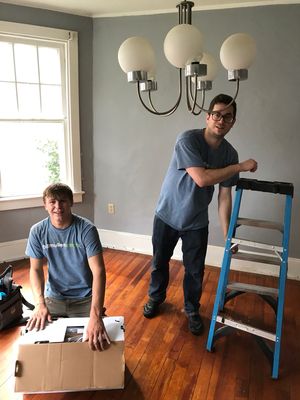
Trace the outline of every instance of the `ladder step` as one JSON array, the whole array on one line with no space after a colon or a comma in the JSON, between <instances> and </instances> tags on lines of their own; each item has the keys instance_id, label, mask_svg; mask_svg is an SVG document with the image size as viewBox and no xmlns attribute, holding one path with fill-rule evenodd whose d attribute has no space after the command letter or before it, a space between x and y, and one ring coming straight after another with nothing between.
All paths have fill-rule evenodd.
<instances>
[{"instance_id":1,"label":"ladder step","mask_svg":"<svg viewBox=\"0 0 300 400\"><path fill-rule=\"evenodd\" d=\"M243 239L232 238L231 243L237 244L239 245L243 245L247 247L252 247L261 249L266 250L281 252L283 252L283 247L264 243L251 241Z\"/></svg>"},{"instance_id":2,"label":"ladder step","mask_svg":"<svg viewBox=\"0 0 300 400\"><path fill-rule=\"evenodd\" d=\"M251 293L253 293L261 295L266 295L276 297L278 296L278 289L276 288L267 287L263 286L249 284L237 282L229 282L227 286L227 289L244 292Z\"/></svg>"},{"instance_id":3,"label":"ladder step","mask_svg":"<svg viewBox=\"0 0 300 400\"><path fill-rule=\"evenodd\" d=\"M255 227L262 228L277 230L283 233L284 229L284 227L282 223L273 222L271 221L254 219L244 218L238 218L237 221L237 225L242 225Z\"/></svg>"},{"instance_id":4,"label":"ladder step","mask_svg":"<svg viewBox=\"0 0 300 400\"><path fill-rule=\"evenodd\" d=\"M219 314L216 318L216 321L224 325L232 327L255 335L272 341L275 342L276 338L275 334L264 330L258 329L249 325L247 325L241 322L237 321L234 320L225 316L221 316Z\"/></svg>"},{"instance_id":5,"label":"ladder step","mask_svg":"<svg viewBox=\"0 0 300 400\"><path fill-rule=\"evenodd\" d=\"M258 254L240 250L236 253L231 255L233 259L236 259L248 261L262 263L267 264L276 265L280 266L281 262L281 261L278 257L266 254Z\"/></svg>"}]
</instances>

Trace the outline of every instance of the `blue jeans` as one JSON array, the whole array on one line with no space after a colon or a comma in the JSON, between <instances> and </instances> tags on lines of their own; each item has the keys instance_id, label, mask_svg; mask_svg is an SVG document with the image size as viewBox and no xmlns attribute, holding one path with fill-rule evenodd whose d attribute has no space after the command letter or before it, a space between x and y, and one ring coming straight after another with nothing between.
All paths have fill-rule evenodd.
<instances>
[{"instance_id":1,"label":"blue jeans","mask_svg":"<svg viewBox=\"0 0 300 400\"><path fill-rule=\"evenodd\" d=\"M208 236L208 226L197 230L181 231L177 231L165 223L155 215L152 240L153 250L152 269L149 290L149 298L156 302L161 303L166 299L167 288L169 281L169 262L173 254L174 249L180 237L182 241L183 264L185 269L183 282L184 300L184 308L187 315L195 315L199 313L200 299L202 292L202 284L204 273Z\"/></svg>"}]
</instances>

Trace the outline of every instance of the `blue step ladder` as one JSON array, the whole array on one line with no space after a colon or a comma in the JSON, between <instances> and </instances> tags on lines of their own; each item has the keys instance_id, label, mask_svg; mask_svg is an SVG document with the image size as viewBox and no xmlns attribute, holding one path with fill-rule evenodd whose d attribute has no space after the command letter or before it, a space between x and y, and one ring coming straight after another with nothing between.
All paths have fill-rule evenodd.
<instances>
[{"instance_id":1,"label":"blue step ladder","mask_svg":"<svg viewBox=\"0 0 300 400\"><path fill-rule=\"evenodd\" d=\"M262 181L251 179L240 179L237 184L234 204L227 237L218 285L207 342L207 351L213 351L215 342L221 337L227 335L236 329L255 335L255 338L270 362L272 370L272 378L277 380L279 372L280 349L284 306L285 288L288 266L288 251L290 231L292 202L294 188L291 183ZM226 315L225 303L243 293L253 293L260 296L273 308L276 318L276 329L275 333L253 327ZM285 203L283 224L275 222L245 218L239 218L239 214L243 190L248 190L278 194L286 196ZM251 262L275 265L279 266L278 281L278 288L273 288L229 281L230 264L232 258ZM236 238L236 234L239 226L244 226L276 230L282 233L282 245L278 246ZM234 254L233 247L238 247L239 251Z\"/></svg>"}]
</instances>

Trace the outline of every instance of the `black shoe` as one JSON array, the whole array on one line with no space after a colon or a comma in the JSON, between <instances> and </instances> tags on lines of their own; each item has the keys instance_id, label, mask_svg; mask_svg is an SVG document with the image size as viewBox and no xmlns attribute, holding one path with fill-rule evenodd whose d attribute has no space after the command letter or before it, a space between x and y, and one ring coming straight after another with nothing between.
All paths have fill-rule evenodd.
<instances>
[{"instance_id":1,"label":"black shoe","mask_svg":"<svg viewBox=\"0 0 300 400\"><path fill-rule=\"evenodd\" d=\"M144 305L143 316L147 318L151 318L155 317L158 313L160 303L156 302L151 299L149 299L147 303Z\"/></svg>"},{"instance_id":2,"label":"black shoe","mask_svg":"<svg viewBox=\"0 0 300 400\"><path fill-rule=\"evenodd\" d=\"M204 324L199 314L197 315L188 315L188 325L190 332L194 335L198 336L202 334L204 330Z\"/></svg>"}]
</instances>

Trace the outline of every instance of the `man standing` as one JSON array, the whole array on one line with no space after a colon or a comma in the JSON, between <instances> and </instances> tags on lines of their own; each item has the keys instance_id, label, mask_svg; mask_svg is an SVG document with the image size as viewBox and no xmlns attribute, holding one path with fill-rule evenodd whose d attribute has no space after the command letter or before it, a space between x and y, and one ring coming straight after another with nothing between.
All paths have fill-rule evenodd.
<instances>
[{"instance_id":1,"label":"man standing","mask_svg":"<svg viewBox=\"0 0 300 400\"><path fill-rule=\"evenodd\" d=\"M232 202L231 187L237 184L240 172L255 172L257 168L257 161L250 159L239 163L237 151L226 141L225 137L235 123L236 113L236 104L230 96L221 94L212 99L206 118L206 128L187 131L180 135L177 139L170 165L163 183L155 215L152 240L153 246L153 254L151 278L149 288L149 299L144 308L144 317L149 318L156 316L159 310L159 306L166 298L166 293L169 280L169 260L180 237L182 241L183 262L185 270L183 283L184 299L184 307L188 320L189 330L195 335L201 335L204 327L199 312L208 236L208 206L212 199L215 184L219 184L218 205L219 217L223 233L226 239L230 219Z\"/></svg>"},{"instance_id":2,"label":"man standing","mask_svg":"<svg viewBox=\"0 0 300 400\"><path fill-rule=\"evenodd\" d=\"M109 339L102 320L106 277L105 267L102 252L102 248L97 229L90 221L72 213L71 208L73 204L73 194L71 189L66 185L59 183L48 186L44 191L43 195L44 207L50 216L36 224L31 228L25 255L30 256L30 279L35 301L35 310L27 324L27 329L44 329L46 321L51 322L51 316L74 317L90 317L87 329L87 340L92 350L103 350L105 341L109 344ZM44 257L48 263L48 277L44 291L45 281L43 267Z\"/></svg>"}]
</instances>

